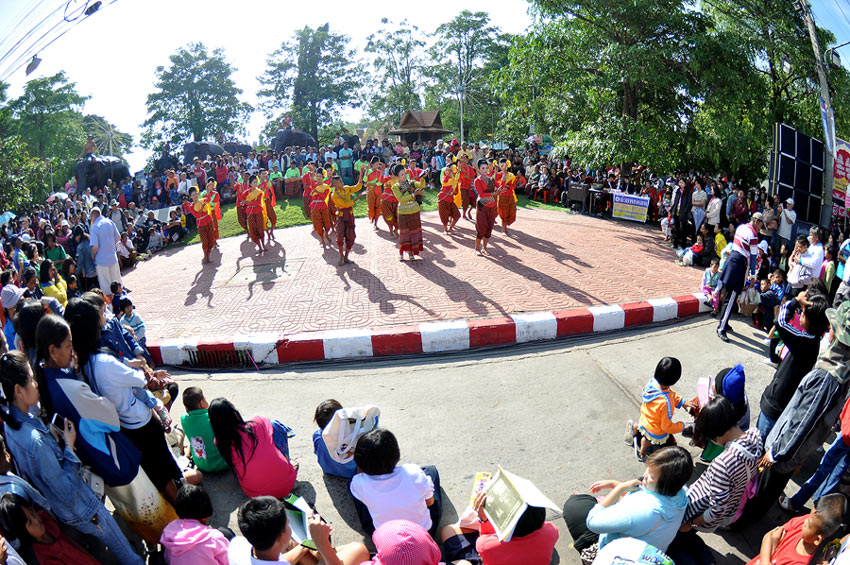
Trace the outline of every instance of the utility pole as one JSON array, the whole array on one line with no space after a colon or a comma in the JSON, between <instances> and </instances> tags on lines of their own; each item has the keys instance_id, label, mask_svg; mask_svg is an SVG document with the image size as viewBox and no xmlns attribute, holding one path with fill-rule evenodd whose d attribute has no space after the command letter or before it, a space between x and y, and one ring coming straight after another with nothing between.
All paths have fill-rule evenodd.
<instances>
[{"instance_id":1,"label":"utility pole","mask_svg":"<svg viewBox=\"0 0 850 565\"><path fill-rule=\"evenodd\" d=\"M463 114L464 106L464 97L465 89L464 85L459 87L460 99L460 140L461 146L464 142L464 112Z\"/></svg>"},{"instance_id":2,"label":"utility pole","mask_svg":"<svg viewBox=\"0 0 850 565\"><path fill-rule=\"evenodd\" d=\"M815 58L822 98L825 102L827 113L831 107L829 87L814 19L808 0L799 0L799 9L802 13L809 31ZM824 175L825 179L820 219L820 224L829 228L831 224L833 202L834 168L832 151L827 148L828 143L825 138L824 149ZM825 137L829 133L825 131Z\"/></svg>"}]
</instances>

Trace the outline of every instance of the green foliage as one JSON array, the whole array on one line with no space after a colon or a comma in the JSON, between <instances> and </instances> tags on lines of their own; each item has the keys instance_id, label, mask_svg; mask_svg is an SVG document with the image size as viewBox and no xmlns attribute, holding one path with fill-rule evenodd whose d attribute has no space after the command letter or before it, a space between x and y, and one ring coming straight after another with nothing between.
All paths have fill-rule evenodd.
<instances>
[{"instance_id":1,"label":"green foliage","mask_svg":"<svg viewBox=\"0 0 850 565\"><path fill-rule=\"evenodd\" d=\"M52 76L34 79L27 83L23 93L20 97L9 102L8 107L11 112L13 130L27 146L27 150L32 157L48 160L56 178L64 180L71 177L76 163L85 142L81 109L87 98L77 93L75 83L68 82L63 72ZM49 177L36 179L49 191Z\"/></svg>"},{"instance_id":2,"label":"green foliage","mask_svg":"<svg viewBox=\"0 0 850 565\"><path fill-rule=\"evenodd\" d=\"M218 48L209 53L203 43L193 43L181 48L169 58L171 64L166 68L160 65L156 70L156 91L147 96L148 117L142 125L146 128L141 139L142 146L149 149L166 139L174 146L186 141L201 141L215 138L219 132L231 135L244 132L244 125L251 110L250 105L239 101L238 97L243 91L236 87L232 77L235 70L225 58L224 50Z\"/></svg>"},{"instance_id":3,"label":"green foliage","mask_svg":"<svg viewBox=\"0 0 850 565\"><path fill-rule=\"evenodd\" d=\"M405 20L397 24L383 17L381 29L367 37L366 52L373 55L372 64L379 76L375 83L369 106L369 114L378 119L385 119L397 124L405 110L421 110L421 92L425 67L422 56L425 43L421 38L422 34L417 26L411 25Z\"/></svg>"},{"instance_id":4,"label":"green foliage","mask_svg":"<svg viewBox=\"0 0 850 565\"><path fill-rule=\"evenodd\" d=\"M491 74L490 81L505 103L501 127L514 142L527 137L531 125L562 140L558 152L572 156L577 162L595 165L641 163L660 170L694 168L711 172L724 171L753 183L765 177L773 123L785 122L822 139L818 103L819 90L811 45L803 20L795 11L792 2L768 2L764 0L705 0L700 11L682 0L532 0L535 23L527 35L514 38L507 65ZM846 69L831 69L830 76L839 136L850 134L850 76ZM819 30L823 46L835 40L826 30Z\"/></svg>"},{"instance_id":5,"label":"green foliage","mask_svg":"<svg viewBox=\"0 0 850 565\"><path fill-rule=\"evenodd\" d=\"M295 33L291 41L285 42L267 58L267 69L258 79L264 87L257 93L262 100L261 106L269 117L288 109L293 125L317 137L321 126L332 122L339 117L344 108L358 105L357 92L364 84L364 75L356 60L356 52L349 47L349 37L331 32L327 23L315 29L306 26Z\"/></svg>"},{"instance_id":6,"label":"green foliage","mask_svg":"<svg viewBox=\"0 0 850 565\"><path fill-rule=\"evenodd\" d=\"M494 136L501 111L501 93L488 81L488 77L507 63L511 37L501 33L499 29L491 25L489 15L485 12L472 12L465 10L450 21L440 25L433 35L435 42L430 51L433 63L425 72L433 80L426 93L426 108L440 107L444 128L460 133L460 101L462 96L463 102L464 137L470 140L488 139Z\"/></svg>"},{"instance_id":7,"label":"green foliage","mask_svg":"<svg viewBox=\"0 0 850 565\"><path fill-rule=\"evenodd\" d=\"M44 183L47 172L44 160L30 156L26 145L19 136L5 136L0 138L0 210L15 210L24 205L34 201L43 201L48 194L49 186Z\"/></svg>"}]
</instances>

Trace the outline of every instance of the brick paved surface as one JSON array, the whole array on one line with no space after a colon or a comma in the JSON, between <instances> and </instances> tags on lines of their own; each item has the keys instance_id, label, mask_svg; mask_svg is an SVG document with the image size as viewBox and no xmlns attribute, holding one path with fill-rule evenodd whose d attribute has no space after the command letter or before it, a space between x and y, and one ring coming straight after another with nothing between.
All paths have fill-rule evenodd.
<instances>
[{"instance_id":1,"label":"brick paved surface","mask_svg":"<svg viewBox=\"0 0 850 565\"><path fill-rule=\"evenodd\" d=\"M426 321L507 315L511 313L564 309L625 302L697 292L702 270L676 266L674 253L665 244L658 228L622 221L603 220L564 212L521 209L510 238L503 236L497 227L489 246L490 257L475 256L473 223L462 219L455 236L444 236L436 212L423 214L425 249L419 262L402 262L384 226L376 233L364 219L357 219L357 239L351 255L354 264L338 267L336 249L322 250L309 225L276 231L278 242L264 256L256 257L255 247L241 236L219 240L219 250L213 252L213 265L202 266L200 245L169 250L125 273L124 279L147 326L148 339L184 338L223 339L239 334L279 333L400 325Z\"/></svg>"}]
</instances>

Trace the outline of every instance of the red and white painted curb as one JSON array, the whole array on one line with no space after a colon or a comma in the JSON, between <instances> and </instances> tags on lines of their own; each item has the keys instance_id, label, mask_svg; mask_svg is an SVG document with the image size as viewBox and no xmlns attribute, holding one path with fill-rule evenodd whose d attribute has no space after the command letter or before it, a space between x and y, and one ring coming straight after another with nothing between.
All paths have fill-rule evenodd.
<instances>
[{"instance_id":1,"label":"red and white painted curb","mask_svg":"<svg viewBox=\"0 0 850 565\"><path fill-rule=\"evenodd\" d=\"M281 337L275 334L236 336L231 340L175 339L148 342L148 348L156 363L175 366L186 364L209 367L218 359L233 359L238 354L247 355L251 362L259 366L337 359L377 358L383 356L438 353L553 339L611 331L692 316L710 310L703 302L704 294L696 293L682 296L654 299L621 305L606 305L577 309L515 314L505 317L429 322L406 326L335 330L300 333Z\"/></svg>"}]
</instances>

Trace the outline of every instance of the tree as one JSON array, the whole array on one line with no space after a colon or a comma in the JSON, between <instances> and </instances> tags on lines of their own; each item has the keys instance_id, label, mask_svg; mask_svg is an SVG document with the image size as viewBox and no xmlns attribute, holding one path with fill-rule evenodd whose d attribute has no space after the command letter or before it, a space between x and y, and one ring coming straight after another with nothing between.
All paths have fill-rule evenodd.
<instances>
[{"instance_id":1,"label":"tree","mask_svg":"<svg viewBox=\"0 0 850 565\"><path fill-rule=\"evenodd\" d=\"M332 33L327 23L315 29L306 26L294 34L292 40L284 43L268 57L266 71L258 79L264 87L257 93L262 100L261 106L269 118L281 111L288 109L294 125L318 138L319 127L338 119L344 108L358 105L357 92L363 85L363 73L356 59L356 52L349 48L349 37Z\"/></svg>"},{"instance_id":2,"label":"tree","mask_svg":"<svg viewBox=\"0 0 850 565\"><path fill-rule=\"evenodd\" d=\"M110 123L104 118L98 115L90 115L85 115L82 120L82 125L87 135L92 135L93 139L97 146L99 154L110 155L120 157L132 147L132 136L117 129L117 127Z\"/></svg>"},{"instance_id":3,"label":"tree","mask_svg":"<svg viewBox=\"0 0 850 565\"><path fill-rule=\"evenodd\" d=\"M365 51L373 55L372 65L379 74L379 78L372 93L368 112L377 119L387 119L397 123L406 110L421 110L421 91L425 66L421 56L425 42L418 38L421 34L418 27L410 25L405 19L399 25L391 22L386 18L382 18L382 28L368 36Z\"/></svg>"},{"instance_id":4,"label":"tree","mask_svg":"<svg viewBox=\"0 0 850 565\"><path fill-rule=\"evenodd\" d=\"M240 101L238 97L243 92L234 83L232 76L236 69L227 61L223 50L219 48L209 53L203 43L192 43L185 47L181 47L169 59L171 64L166 68L160 65L156 70L156 91L147 96L148 117L142 125L146 128L142 136L141 145L149 149L165 140L175 145L189 140L200 141L214 137L220 132L226 134L244 133L244 124L251 110L250 105Z\"/></svg>"},{"instance_id":5,"label":"tree","mask_svg":"<svg viewBox=\"0 0 850 565\"><path fill-rule=\"evenodd\" d=\"M72 176L76 161L82 150L85 140L80 110L88 98L77 93L75 83L68 82L63 72L55 75L31 80L26 85L23 94L9 103L14 130L25 144L29 155L41 159L48 160L55 175L61 179L66 179ZM49 179L38 178L49 187Z\"/></svg>"},{"instance_id":6,"label":"tree","mask_svg":"<svg viewBox=\"0 0 850 565\"><path fill-rule=\"evenodd\" d=\"M464 132L468 131L473 138L483 138L487 132L492 134L500 102L488 79L493 71L506 63L509 45L509 36L502 34L498 28L490 25L489 15L485 12L472 12L464 10L452 20L439 26L433 35L436 41L429 51L435 63L428 68L427 72L434 82L425 98L429 102L439 104L444 113L443 124L448 129L460 130L459 107L462 99L464 114ZM448 103L456 100L456 112Z\"/></svg>"},{"instance_id":7,"label":"tree","mask_svg":"<svg viewBox=\"0 0 850 565\"><path fill-rule=\"evenodd\" d=\"M30 156L26 145L19 136L5 136L0 138L0 210L14 210L33 201L43 201L47 194L47 187L44 181L46 174L46 166L44 160Z\"/></svg>"}]
</instances>

